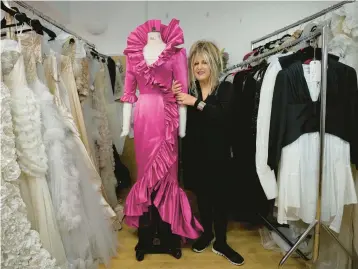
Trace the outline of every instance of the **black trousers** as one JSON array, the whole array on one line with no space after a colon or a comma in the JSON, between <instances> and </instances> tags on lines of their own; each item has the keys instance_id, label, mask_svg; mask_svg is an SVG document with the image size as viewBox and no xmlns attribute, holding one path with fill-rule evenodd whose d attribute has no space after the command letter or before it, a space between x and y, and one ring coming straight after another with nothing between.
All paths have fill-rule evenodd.
<instances>
[{"instance_id":1,"label":"black trousers","mask_svg":"<svg viewBox=\"0 0 358 269\"><path fill-rule=\"evenodd\" d=\"M228 205L227 200L224 195L216 194L211 191L207 191L203 192L197 192L197 201L200 217L201 223L204 229L204 235L209 235L213 233L213 226L217 243L226 243L227 236L226 238L228 219Z\"/></svg>"}]
</instances>

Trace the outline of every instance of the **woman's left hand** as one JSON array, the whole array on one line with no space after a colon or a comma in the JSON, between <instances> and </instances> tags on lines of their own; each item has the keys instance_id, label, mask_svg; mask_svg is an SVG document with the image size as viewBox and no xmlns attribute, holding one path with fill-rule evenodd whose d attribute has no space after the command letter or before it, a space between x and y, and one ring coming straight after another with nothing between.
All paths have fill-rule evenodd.
<instances>
[{"instance_id":1,"label":"woman's left hand","mask_svg":"<svg viewBox=\"0 0 358 269\"><path fill-rule=\"evenodd\" d=\"M194 106L195 102L196 102L197 98L195 98L195 97L185 93L178 93L177 95L176 93L176 98L178 103L181 105L185 105Z\"/></svg>"}]
</instances>

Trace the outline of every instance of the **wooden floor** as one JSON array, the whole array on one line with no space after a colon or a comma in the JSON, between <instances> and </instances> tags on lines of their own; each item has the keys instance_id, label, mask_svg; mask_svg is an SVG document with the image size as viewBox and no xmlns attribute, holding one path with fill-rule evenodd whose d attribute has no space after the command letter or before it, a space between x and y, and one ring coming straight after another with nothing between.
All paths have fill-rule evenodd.
<instances>
[{"instance_id":1,"label":"wooden floor","mask_svg":"<svg viewBox=\"0 0 358 269\"><path fill-rule=\"evenodd\" d=\"M183 256L179 261L168 255L146 255L143 262L137 262L135 258L135 253L134 248L137 242L137 238L134 230L125 227L118 233L119 243L118 257L112 260L110 267L107 269L157 269L161 268L166 269L198 269L202 268L209 269L227 269L231 268L254 269L276 269L281 258L282 254L272 251L265 250L261 245L260 236L257 231L248 231L243 229L236 223L232 223L229 228L228 237L229 244L245 258L245 264L239 267L232 265L224 258L214 254L210 248L199 254L192 252L189 246L183 249ZM294 258L290 258L282 269L305 269L306 267L302 260ZM105 269L105 267L100 267L100 269Z\"/></svg>"}]
</instances>

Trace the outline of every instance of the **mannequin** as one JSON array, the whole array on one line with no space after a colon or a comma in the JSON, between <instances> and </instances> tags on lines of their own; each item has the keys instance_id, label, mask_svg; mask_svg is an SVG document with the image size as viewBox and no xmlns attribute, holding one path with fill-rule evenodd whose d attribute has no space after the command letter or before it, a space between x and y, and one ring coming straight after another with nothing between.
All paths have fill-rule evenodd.
<instances>
[{"instance_id":1,"label":"mannequin","mask_svg":"<svg viewBox=\"0 0 358 269\"><path fill-rule=\"evenodd\" d=\"M166 46L161 37L161 33L156 31L155 29L151 29L153 31L148 33L147 45L143 49L143 53L145 60L148 65L151 65L157 61L160 55L164 50ZM131 118L132 104L125 102L123 106L123 126L122 130L121 137L127 136L129 134ZM187 113L187 109L184 105L179 107L179 135L181 138L185 138L186 125Z\"/></svg>"},{"instance_id":2,"label":"mannequin","mask_svg":"<svg viewBox=\"0 0 358 269\"><path fill-rule=\"evenodd\" d=\"M132 187L126 199L124 211L126 224L131 227L138 228L138 243L136 247L136 259L142 261L146 253L168 253L177 258L181 258L181 251L180 238L197 239L204 229L192 214L189 201L183 189L180 188L178 180L178 132L181 137L185 137L186 113L186 107L178 108L178 104L171 88L173 81L180 81L183 86L182 92L188 92L188 74L186 50L177 46L184 44L184 36L178 20L173 19L168 25L162 24L160 20L150 20L139 26L128 36L127 47L124 51L127 66L124 87L124 93L120 100L124 103L122 136L126 136L129 132L132 104L136 102L134 117L134 143L138 175L135 183ZM138 89L140 93L139 97L135 94Z\"/></svg>"}]
</instances>

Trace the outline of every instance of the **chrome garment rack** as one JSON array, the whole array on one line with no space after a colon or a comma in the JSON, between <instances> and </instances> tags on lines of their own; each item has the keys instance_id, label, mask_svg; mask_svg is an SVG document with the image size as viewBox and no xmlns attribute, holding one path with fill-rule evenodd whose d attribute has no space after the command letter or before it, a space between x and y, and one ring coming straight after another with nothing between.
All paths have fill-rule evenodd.
<instances>
[{"instance_id":1,"label":"chrome garment rack","mask_svg":"<svg viewBox=\"0 0 358 269\"><path fill-rule=\"evenodd\" d=\"M346 253L352 260L357 258L348 250L344 246L340 241L337 236L333 233L329 227L321 221L321 211L322 189L324 161L325 151L325 134L326 108L327 86L328 55L328 43L329 25L327 24L320 30L322 37L322 51L321 74L321 92L320 125L320 144L319 151L320 155L319 162L319 168L318 191L316 211L316 215L315 222L314 220L300 237L294 245L286 254L282 259L279 264L280 269L292 254L299 246L312 230L315 229L314 236L314 240L313 257L311 261L314 266L316 264L319 256L320 238L320 233L321 227L331 236Z\"/></svg>"},{"instance_id":2,"label":"chrome garment rack","mask_svg":"<svg viewBox=\"0 0 358 269\"><path fill-rule=\"evenodd\" d=\"M320 27L315 31L305 36L303 36L295 40L286 43L276 48L252 58L235 65L228 68L223 72L222 77L226 76L230 72L238 68L247 66L252 63L268 57L274 55L283 50L301 43L309 41L318 37L323 33L325 27ZM311 260L297 248L296 244L293 243L276 227L270 221L260 214L259 213L259 217L263 220L264 225L270 230L272 230L283 240L291 247L291 253L285 255L286 258L282 263L281 267L284 263L293 252L297 252L298 255L306 261ZM305 239L311 230L310 228L307 233L305 231L305 236L299 240L301 240L299 244ZM325 52L322 50L322 54ZM322 95L322 101L323 99L323 93ZM323 74L323 68L322 71ZM323 55L322 58L323 60ZM323 62L322 65L323 67Z\"/></svg>"},{"instance_id":3,"label":"chrome garment rack","mask_svg":"<svg viewBox=\"0 0 358 269\"><path fill-rule=\"evenodd\" d=\"M281 51L285 49L296 45L303 42L311 40L320 35L322 31L322 28L323 27L319 28L315 31L305 36L303 36L295 40L285 43L278 47L267 52L261 54L255 57L249 58L249 59L238 64L232 66L226 69L222 74L223 75L224 75L238 68L247 66L252 63L257 61L268 57L269 56L274 55Z\"/></svg>"},{"instance_id":4,"label":"chrome garment rack","mask_svg":"<svg viewBox=\"0 0 358 269\"><path fill-rule=\"evenodd\" d=\"M75 37L80 40L85 42L88 47L94 49L96 48L94 44L90 42L76 33L70 30L60 23L54 20L46 15L35 8L29 5L23 1L12 1L21 7L23 7L42 19L53 25L59 29ZM96 53L101 57L106 58L109 56L100 53L96 51Z\"/></svg>"},{"instance_id":5,"label":"chrome garment rack","mask_svg":"<svg viewBox=\"0 0 358 269\"><path fill-rule=\"evenodd\" d=\"M320 238L320 232L322 227L346 253L352 260L357 259L356 255L347 250L337 237L328 226L322 223L321 216L322 183L324 179L323 176L324 158L325 152L325 133L326 107L327 85L328 55L328 43L329 25L325 24L312 33L282 45L272 50L252 58L230 67L225 70L224 73L225 74L238 68L243 67L281 51L284 49L320 36L322 37L322 43L321 82L321 96L320 119L320 145L319 150L320 154L319 163L318 193L317 200L316 217L315 219L298 239L295 244L290 244L291 248L280 261L278 267L281 268L292 254L293 252L297 251L300 244L306 239L310 232L314 229L314 241L313 256L311 260L312 265L316 265L319 256ZM282 33L297 26L315 19L341 7L345 4L354 2L356 1L344 1L324 10L274 32L261 38L251 42L252 46L257 43L271 37Z\"/></svg>"},{"instance_id":6,"label":"chrome garment rack","mask_svg":"<svg viewBox=\"0 0 358 269\"><path fill-rule=\"evenodd\" d=\"M300 43L305 42L318 37L318 36L322 36L322 49L321 78L321 87L320 132L320 146L319 150L320 154L319 163L319 182L317 204L316 215L315 222L314 220L299 238L295 244L290 244L291 248L281 260L278 267L281 268L293 252L297 251L300 256L302 257L298 250L299 245L304 241L312 230L315 229L314 238L314 242L313 257L311 261L314 265L317 262L319 254L320 231L321 227L334 239L347 254L350 258L355 259L354 255L348 250L344 246L333 232L321 220L321 206L322 190L323 172L325 148L324 149L325 141L325 129L326 107L327 77L328 61L328 38L329 26L325 25L312 33L295 40L282 45L273 50L252 58L229 68L224 72L227 73L240 67L246 66L251 63L267 57L288 48ZM279 234L282 239L286 240ZM261 216L261 218L266 219Z\"/></svg>"},{"instance_id":7,"label":"chrome garment rack","mask_svg":"<svg viewBox=\"0 0 358 269\"><path fill-rule=\"evenodd\" d=\"M351 3L356 1L354 0L352 1L342 1L323 10L298 21L292 24L286 26L282 28L255 40L251 41L251 49L253 49L255 44L267 39L285 32L293 28L301 25L307 22L311 21L339 8L348 3Z\"/></svg>"}]
</instances>

